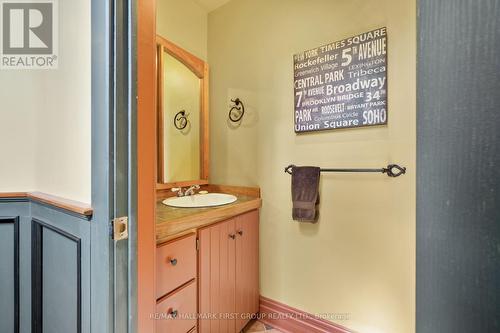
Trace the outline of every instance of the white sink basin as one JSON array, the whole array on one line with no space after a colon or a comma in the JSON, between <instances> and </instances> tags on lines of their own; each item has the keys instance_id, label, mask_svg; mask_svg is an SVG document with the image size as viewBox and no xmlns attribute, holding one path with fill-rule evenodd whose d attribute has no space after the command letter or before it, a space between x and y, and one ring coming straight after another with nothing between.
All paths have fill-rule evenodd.
<instances>
[{"instance_id":1,"label":"white sink basin","mask_svg":"<svg viewBox=\"0 0 500 333\"><path fill-rule=\"evenodd\" d=\"M190 208L211 207L224 205L232 203L236 201L237 197L233 195L228 194L216 193L210 193L206 194L196 194L191 196L177 197L169 198L162 201L162 203L168 206L182 208Z\"/></svg>"}]
</instances>

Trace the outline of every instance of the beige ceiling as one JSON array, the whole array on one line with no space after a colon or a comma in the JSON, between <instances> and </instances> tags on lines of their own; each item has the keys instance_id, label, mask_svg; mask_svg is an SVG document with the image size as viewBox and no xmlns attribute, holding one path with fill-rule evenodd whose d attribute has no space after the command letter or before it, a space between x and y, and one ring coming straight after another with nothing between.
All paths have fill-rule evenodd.
<instances>
[{"instance_id":1,"label":"beige ceiling","mask_svg":"<svg viewBox=\"0 0 500 333\"><path fill-rule=\"evenodd\" d=\"M230 1L231 0L193 0L196 2L205 9L209 12L221 6Z\"/></svg>"}]
</instances>

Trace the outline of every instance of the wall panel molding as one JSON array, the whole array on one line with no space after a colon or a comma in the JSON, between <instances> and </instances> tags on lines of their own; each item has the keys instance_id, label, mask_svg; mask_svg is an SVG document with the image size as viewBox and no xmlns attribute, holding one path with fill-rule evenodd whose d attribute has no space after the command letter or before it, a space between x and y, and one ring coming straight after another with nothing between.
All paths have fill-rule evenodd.
<instances>
[{"instance_id":1,"label":"wall panel molding","mask_svg":"<svg viewBox=\"0 0 500 333\"><path fill-rule=\"evenodd\" d=\"M13 308L14 306L13 316L12 320L14 328L14 333L20 333L20 247L19 224L19 216L13 217L0 217L0 225L5 224L13 224L13 241L12 239L13 247L13 283L14 291Z\"/></svg>"},{"instance_id":2,"label":"wall panel molding","mask_svg":"<svg viewBox=\"0 0 500 333\"><path fill-rule=\"evenodd\" d=\"M77 297L76 302L76 333L82 333L82 278L81 247L81 239L65 231L37 219L32 219L32 279L32 333L43 333L43 315L44 311L43 306L45 296L43 291L44 283L43 279L44 273L44 230L50 230L65 239L75 243L76 249L76 257L74 258L76 262L76 293Z\"/></svg>"}]
</instances>

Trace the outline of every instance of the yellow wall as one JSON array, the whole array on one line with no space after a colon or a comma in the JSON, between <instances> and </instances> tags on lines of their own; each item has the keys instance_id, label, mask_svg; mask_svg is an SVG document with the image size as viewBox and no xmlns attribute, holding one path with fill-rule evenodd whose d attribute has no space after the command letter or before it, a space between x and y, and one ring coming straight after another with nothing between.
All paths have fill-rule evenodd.
<instances>
[{"instance_id":1,"label":"yellow wall","mask_svg":"<svg viewBox=\"0 0 500 333\"><path fill-rule=\"evenodd\" d=\"M208 15L208 53L211 70L211 183L258 185L262 188L263 204L261 214L261 291L262 295L312 313L350 313L349 320L333 320L359 332L414 333L415 315L415 203L416 65L416 16L415 1L387 0L234 0ZM388 28L389 58L388 62L389 122L387 126L340 130L296 136L293 129L293 54L383 26ZM408 168L408 175L395 179L376 174L322 174L320 218L318 224L302 224L291 220L290 176L283 173L283 168L290 163L328 167L379 167L397 161ZM229 98L241 97L247 106L248 113L240 128L231 128L227 121Z\"/></svg>"},{"instance_id":2,"label":"yellow wall","mask_svg":"<svg viewBox=\"0 0 500 333\"><path fill-rule=\"evenodd\" d=\"M190 52L203 60L207 60L207 13L205 9L192 0L157 0L157 33L167 39Z\"/></svg>"},{"instance_id":3,"label":"yellow wall","mask_svg":"<svg viewBox=\"0 0 500 333\"><path fill-rule=\"evenodd\" d=\"M91 93L90 2L85 0L67 2L59 1L59 65L57 70L18 70L0 71L0 151L3 161L0 166L0 191L25 191L36 190L71 199L91 203Z\"/></svg>"}]
</instances>

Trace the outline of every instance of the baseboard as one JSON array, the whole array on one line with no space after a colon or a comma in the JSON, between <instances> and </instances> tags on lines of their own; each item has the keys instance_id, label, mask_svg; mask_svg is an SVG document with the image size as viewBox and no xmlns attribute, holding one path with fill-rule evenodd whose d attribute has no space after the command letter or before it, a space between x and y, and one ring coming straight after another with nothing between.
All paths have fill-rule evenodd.
<instances>
[{"instance_id":1,"label":"baseboard","mask_svg":"<svg viewBox=\"0 0 500 333\"><path fill-rule=\"evenodd\" d=\"M322 319L318 319L313 315L300 310L262 296L260 298L260 320L264 323L269 325L285 333L353 333L353 332L344 327Z\"/></svg>"}]
</instances>

